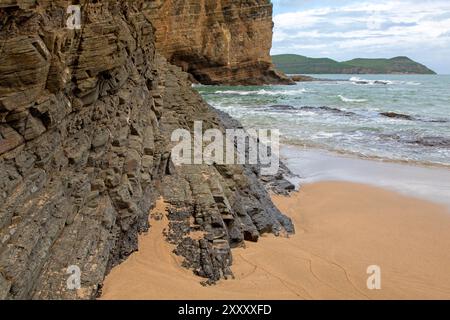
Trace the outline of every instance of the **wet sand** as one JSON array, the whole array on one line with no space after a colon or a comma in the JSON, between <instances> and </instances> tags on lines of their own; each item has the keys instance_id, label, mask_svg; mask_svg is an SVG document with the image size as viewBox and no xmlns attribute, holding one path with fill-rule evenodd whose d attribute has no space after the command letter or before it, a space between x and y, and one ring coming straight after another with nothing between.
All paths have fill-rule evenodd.
<instances>
[{"instance_id":1,"label":"wet sand","mask_svg":"<svg viewBox=\"0 0 450 320\"><path fill-rule=\"evenodd\" d=\"M151 215L151 232L140 236L139 243L140 250L112 271L105 280L102 299L329 299L450 299L450 213L447 207L409 197L372 186L347 182L318 182L303 186L300 191L289 197L273 196L274 201L279 208L293 219L297 233L289 238L278 238L269 235L262 237L258 243L246 243L246 248L233 249L234 261L232 269L235 275L235 280L224 280L214 286L204 287L199 284L202 280L180 266L180 258L171 253L174 248L164 240L163 231L167 226L167 219L153 220L154 216L164 212L165 204L161 199ZM369 265L378 265L381 269L381 290L368 290L366 283L368 276L366 270Z\"/></svg>"},{"instance_id":2,"label":"wet sand","mask_svg":"<svg viewBox=\"0 0 450 320\"><path fill-rule=\"evenodd\" d=\"M354 156L336 153L328 151L288 145L282 145L281 154L283 161L299 178L294 178L292 183L303 185L323 181L345 181L372 185L401 193L408 196L422 199L443 204L450 208L450 167L444 167L428 166L410 163L389 162L378 159L364 159Z\"/></svg>"}]
</instances>

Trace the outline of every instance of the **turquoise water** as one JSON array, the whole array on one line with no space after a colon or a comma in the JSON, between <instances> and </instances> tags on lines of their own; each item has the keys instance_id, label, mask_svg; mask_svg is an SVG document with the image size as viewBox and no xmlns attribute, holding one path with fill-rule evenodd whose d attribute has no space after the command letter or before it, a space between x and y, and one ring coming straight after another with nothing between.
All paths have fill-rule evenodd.
<instances>
[{"instance_id":1,"label":"turquoise water","mask_svg":"<svg viewBox=\"0 0 450 320\"><path fill-rule=\"evenodd\" d=\"M438 75L311 75L326 80L320 81L298 83L294 86L263 86L245 87L201 86L195 87L211 105L230 114L241 121L248 128L267 128L280 129L283 143L312 147L356 155L361 157L378 158L396 161L407 161L450 166L450 76Z\"/></svg>"}]
</instances>

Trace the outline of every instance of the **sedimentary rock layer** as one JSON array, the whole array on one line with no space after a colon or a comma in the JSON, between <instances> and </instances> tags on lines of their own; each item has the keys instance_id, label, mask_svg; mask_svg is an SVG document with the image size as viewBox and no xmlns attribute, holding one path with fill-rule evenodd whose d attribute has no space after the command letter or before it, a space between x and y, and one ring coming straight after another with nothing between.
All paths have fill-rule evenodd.
<instances>
[{"instance_id":1,"label":"sedimentary rock layer","mask_svg":"<svg viewBox=\"0 0 450 320\"><path fill-rule=\"evenodd\" d=\"M170 62L179 66L191 74L195 80L204 84L228 84L232 85L247 84L289 84L293 82L273 68L270 53L272 42L272 5L270 0L154 0L150 2L152 9L144 13L151 18L156 29L156 45L158 49Z\"/></svg>"},{"instance_id":2,"label":"sedimentary rock layer","mask_svg":"<svg viewBox=\"0 0 450 320\"><path fill-rule=\"evenodd\" d=\"M193 89L188 75L156 53L154 31L151 18L146 12L153 10L149 1L82 1L82 30L66 29L66 1L24 1L0 0L0 295L0 299L43 298L66 299L72 298L87 299L96 297L106 273L137 248L137 234L148 229L148 214L157 197L162 196L171 204L168 240L177 245L177 253L185 257L185 266L212 282L230 273L232 261L231 247L241 245L244 239L256 241L263 232L294 232L291 222L274 207L259 180L256 167L206 165L177 167L172 164L170 134L177 128L192 129L194 120L203 120L205 129L215 127L223 130L225 125ZM67 284L69 266L77 266L81 272L81 289L73 290ZM188 236L193 231L203 231L204 237L199 239Z\"/></svg>"}]
</instances>

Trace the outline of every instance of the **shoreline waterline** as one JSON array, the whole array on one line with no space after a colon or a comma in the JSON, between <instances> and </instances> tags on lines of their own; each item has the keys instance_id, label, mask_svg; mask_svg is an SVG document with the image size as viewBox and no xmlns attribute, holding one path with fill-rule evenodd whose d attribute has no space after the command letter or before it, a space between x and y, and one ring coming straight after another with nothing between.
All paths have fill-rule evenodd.
<instances>
[{"instance_id":1,"label":"shoreline waterline","mask_svg":"<svg viewBox=\"0 0 450 320\"><path fill-rule=\"evenodd\" d=\"M282 146L314 151L331 154L342 157L353 159L357 159L365 161L373 161L377 162L388 163L411 166L417 167L428 168L445 169L450 170L450 163L441 163L421 161L417 160L399 159L394 159L384 158L380 156L370 155L366 155L361 153L355 152L351 152L343 150L339 150L330 148L325 148L319 145L313 143L292 141L280 139L280 143Z\"/></svg>"},{"instance_id":2,"label":"shoreline waterline","mask_svg":"<svg viewBox=\"0 0 450 320\"><path fill-rule=\"evenodd\" d=\"M353 182L375 186L400 193L409 196L445 205L450 209L450 171L446 168L400 163L378 160L358 158L354 156L344 155L324 150L305 148L289 145L281 145L281 159L296 176L291 182L302 184L327 181Z\"/></svg>"}]
</instances>

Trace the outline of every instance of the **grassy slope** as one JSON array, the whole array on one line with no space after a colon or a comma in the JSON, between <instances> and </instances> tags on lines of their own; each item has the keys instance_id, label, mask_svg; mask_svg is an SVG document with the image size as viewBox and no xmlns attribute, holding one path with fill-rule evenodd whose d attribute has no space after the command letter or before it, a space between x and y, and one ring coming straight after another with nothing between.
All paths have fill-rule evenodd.
<instances>
[{"instance_id":1,"label":"grassy slope","mask_svg":"<svg viewBox=\"0 0 450 320\"><path fill-rule=\"evenodd\" d=\"M334 60L326 58L311 58L299 55L286 54L284 55L276 55L272 57L277 68L286 73L291 74L312 74L355 73L373 73L378 74L401 73L424 74L434 74L434 72L426 67L406 57L398 57L390 59L355 59L344 62L338 62Z\"/></svg>"}]
</instances>

